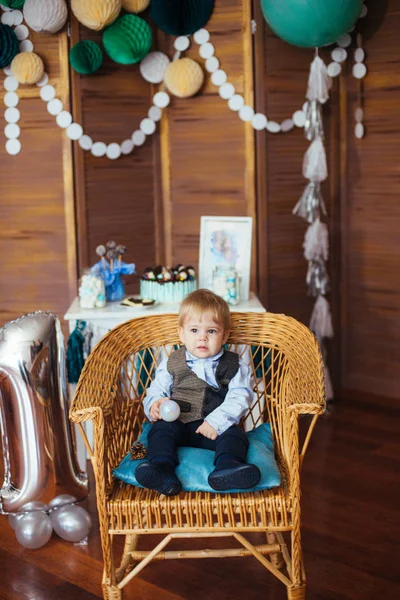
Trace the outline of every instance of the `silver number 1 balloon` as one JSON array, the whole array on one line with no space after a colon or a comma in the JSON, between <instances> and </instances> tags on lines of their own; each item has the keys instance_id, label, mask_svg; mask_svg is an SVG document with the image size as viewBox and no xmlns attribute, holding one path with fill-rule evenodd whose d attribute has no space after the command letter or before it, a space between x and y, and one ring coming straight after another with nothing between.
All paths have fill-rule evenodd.
<instances>
[{"instance_id":1,"label":"silver number 1 balloon","mask_svg":"<svg viewBox=\"0 0 400 600\"><path fill-rule=\"evenodd\" d=\"M71 494L79 500L87 496L87 477L79 470L68 415L64 341L59 321L55 315L39 312L26 315L8 323L0 331L0 425L4 464L4 482L0 492L0 507L6 512L17 512L20 507L28 502L35 501L48 502L59 494Z\"/></svg>"}]
</instances>

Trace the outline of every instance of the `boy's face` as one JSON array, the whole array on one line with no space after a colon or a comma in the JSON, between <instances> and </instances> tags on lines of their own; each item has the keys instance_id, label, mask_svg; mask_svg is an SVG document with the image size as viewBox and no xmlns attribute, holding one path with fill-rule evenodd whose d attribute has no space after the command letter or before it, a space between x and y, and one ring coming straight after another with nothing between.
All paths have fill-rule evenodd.
<instances>
[{"instance_id":1,"label":"boy's face","mask_svg":"<svg viewBox=\"0 0 400 600\"><path fill-rule=\"evenodd\" d=\"M223 326L215 322L213 317L210 313L205 313L197 315L190 315L190 312L186 317L182 327L179 327L179 333L180 339L190 353L198 358L206 358L211 357L217 354L225 343L229 335L229 331L224 331Z\"/></svg>"}]
</instances>

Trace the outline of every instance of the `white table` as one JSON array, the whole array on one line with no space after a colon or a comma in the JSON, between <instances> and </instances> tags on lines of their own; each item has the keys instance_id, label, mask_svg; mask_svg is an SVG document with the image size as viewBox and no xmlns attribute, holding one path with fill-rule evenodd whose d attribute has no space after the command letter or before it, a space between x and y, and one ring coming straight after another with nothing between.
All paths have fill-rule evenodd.
<instances>
[{"instance_id":1,"label":"white table","mask_svg":"<svg viewBox=\"0 0 400 600\"><path fill-rule=\"evenodd\" d=\"M108 303L104 308L84 309L80 307L79 298L75 298L63 318L68 321L70 334L74 329L77 321L85 321L89 330L92 334L91 343L91 348L109 331L118 325L131 319L145 316L165 314L178 314L180 305L180 302L168 303L157 303L153 306L145 307L139 305L133 307L123 306L118 302ZM231 312L251 312L262 313L267 311L254 293L250 292L249 300L241 302L234 306L230 306ZM82 470L86 471L86 450L80 434L76 430L76 442L78 458L79 463ZM89 443L93 443L93 430L91 421L88 421L85 428ZM75 385L70 384L70 396L72 399L75 389Z\"/></svg>"}]
</instances>

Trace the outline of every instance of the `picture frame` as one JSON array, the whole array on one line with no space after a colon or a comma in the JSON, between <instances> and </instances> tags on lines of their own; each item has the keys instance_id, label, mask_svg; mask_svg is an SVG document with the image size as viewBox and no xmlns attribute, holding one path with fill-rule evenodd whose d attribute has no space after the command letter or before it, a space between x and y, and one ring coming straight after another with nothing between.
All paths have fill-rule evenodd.
<instances>
[{"instance_id":1,"label":"picture frame","mask_svg":"<svg viewBox=\"0 0 400 600\"><path fill-rule=\"evenodd\" d=\"M234 266L240 278L239 288L240 292L240 300L248 301L250 292L250 279L252 236L252 217L232 217L202 216L200 228L199 275L199 288L212 289L212 277L215 266Z\"/></svg>"}]
</instances>

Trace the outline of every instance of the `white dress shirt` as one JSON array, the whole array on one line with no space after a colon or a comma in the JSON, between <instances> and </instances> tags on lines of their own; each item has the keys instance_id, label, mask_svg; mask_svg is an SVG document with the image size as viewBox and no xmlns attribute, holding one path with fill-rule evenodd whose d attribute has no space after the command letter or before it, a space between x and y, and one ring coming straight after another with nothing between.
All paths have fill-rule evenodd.
<instances>
[{"instance_id":1,"label":"white dress shirt","mask_svg":"<svg viewBox=\"0 0 400 600\"><path fill-rule=\"evenodd\" d=\"M239 369L228 385L228 391L222 404L209 414L205 419L220 435L232 425L237 424L252 404L253 394L250 383L251 377L250 367L239 358ZM174 379L167 369L167 363L168 359L164 359L157 368L155 377L148 388L143 402L146 416L150 419L150 409L153 403L163 397L170 397ZM224 350L222 349L215 356L207 358L197 358L186 350L186 362L189 368L201 379L211 386L218 389L218 385L215 376L220 357L224 354Z\"/></svg>"}]
</instances>

